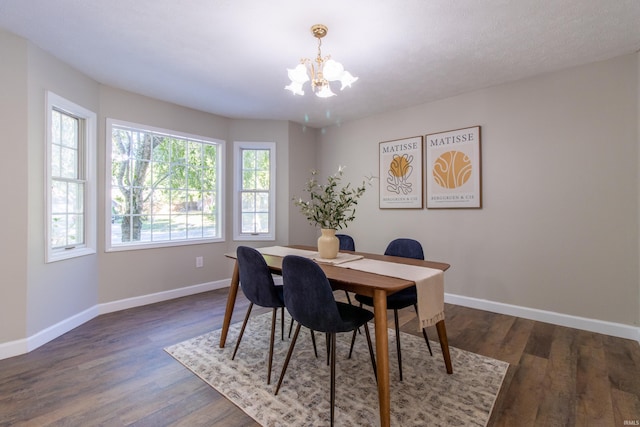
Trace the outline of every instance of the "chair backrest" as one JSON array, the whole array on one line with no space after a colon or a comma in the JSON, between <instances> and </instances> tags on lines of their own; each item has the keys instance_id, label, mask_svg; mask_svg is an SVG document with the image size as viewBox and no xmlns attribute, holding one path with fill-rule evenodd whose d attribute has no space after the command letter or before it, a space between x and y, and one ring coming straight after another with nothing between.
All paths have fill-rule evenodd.
<instances>
[{"instance_id":1,"label":"chair backrest","mask_svg":"<svg viewBox=\"0 0 640 427\"><path fill-rule=\"evenodd\" d=\"M306 327L315 331L331 333L349 331L349 326L345 327L341 317L329 282L324 272L313 260L304 257L289 255L283 259L282 268L284 287L284 297L285 305L294 320Z\"/></svg>"},{"instance_id":2,"label":"chair backrest","mask_svg":"<svg viewBox=\"0 0 640 427\"><path fill-rule=\"evenodd\" d=\"M264 307L281 307L285 304L276 290L272 275L266 262L260 252L253 248L245 246L241 246L237 248L237 259L239 267L239 271L240 285L247 299L255 304Z\"/></svg>"},{"instance_id":3,"label":"chair backrest","mask_svg":"<svg viewBox=\"0 0 640 427\"><path fill-rule=\"evenodd\" d=\"M399 238L390 242L387 247L384 254L394 256L417 259L424 260L424 255L422 245L417 240L405 238Z\"/></svg>"},{"instance_id":4,"label":"chair backrest","mask_svg":"<svg viewBox=\"0 0 640 427\"><path fill-rule=\"evenodd\" d=\"M334 235L339 239L339 248L340 250L344 250L355 251L355 244L354 240L351 236L344 234L338 234Z\"/></svg>"}]
</instances>

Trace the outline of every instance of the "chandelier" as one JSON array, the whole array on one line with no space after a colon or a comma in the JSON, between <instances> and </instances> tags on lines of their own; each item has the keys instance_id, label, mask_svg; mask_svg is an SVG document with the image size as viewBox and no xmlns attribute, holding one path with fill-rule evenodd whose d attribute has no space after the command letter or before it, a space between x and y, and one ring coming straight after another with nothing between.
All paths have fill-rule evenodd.
<instances>
[{"instance_id":1,"label":"chandelier","mask_svg":"<svg viewBox=\"0 0 640 427\"><path fill-rule=\"evenodd\" d=\"M318 48L317 57L313 60L306 58L301 59L300 64L293 69L287 69L289 78L292 82L284 88L296 95L304 95L302 88L304 83L311 80L311 87L313 91L318 97L324 98L335 96L328 82L341 81L341 91L346 87L351 87L352 83L359 79L353 76L338 62L332 59L330 55L322 57L321 50L322 38L326 35L328 30L326 26L318 24L311 27L312 35L318 39Z\"/></svg>"}]
</instances>

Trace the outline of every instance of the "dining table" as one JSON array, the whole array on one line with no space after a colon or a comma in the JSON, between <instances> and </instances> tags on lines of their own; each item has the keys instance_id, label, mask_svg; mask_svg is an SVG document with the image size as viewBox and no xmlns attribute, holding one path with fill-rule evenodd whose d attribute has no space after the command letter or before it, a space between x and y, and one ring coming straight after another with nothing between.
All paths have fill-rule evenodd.
<instances>
[{"instance_id":1,"label":"dining table","mask_svg":"<svg viewBox=\"0 0 640 427\"><path fill-rule=\"evenodd\" d=\"M377 380L380 422L381 427L390 427L390 385L389 366L387 296L417 284L413 280L349 268L329 262L318 262L334 290L342 290L368 296L373 298L375 338L377 365ZM353 251L339 251L352 257L370 260L376 260L391 263L410 265L445 271L451 266L447 263ZM228 295L219 346L224 348L236 300L239 284L239 271L238 264L236 259ZM453 372L446 331L444 315L435 324L443 356L446 372L451 375ZM283 256L270 254L268 250L263 256L271 272L275 274L281 274ZM308 252L317 251L315 247L300 245L290 245L281 248L288 248L295 252L296 250ZM235 259L235 253L224 254L231 259Z\"/></svg>"}]
</instances>

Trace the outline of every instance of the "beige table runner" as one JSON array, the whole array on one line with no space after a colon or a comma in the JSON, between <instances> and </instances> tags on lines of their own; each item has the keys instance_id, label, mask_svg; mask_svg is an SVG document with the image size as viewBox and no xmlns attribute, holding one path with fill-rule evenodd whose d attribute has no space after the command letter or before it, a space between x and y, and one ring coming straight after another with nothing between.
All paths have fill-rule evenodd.
<instances>
[{"instance_id":1,"label":"beige table runner","mask_svg":"<svg viewBox=\"0 0 640 427\"><path fill-rule=\"evenodd\" d=\"M264 255L269 255L283 257L287 255L296 255L312 259L320 263L336 265L356 260L364 258L362 255L353 254L340 252L335 259L330 259L320 258L318 251L313 251L291 248L280 246L272 246L270 247L257 248L258 251Z\"/></svg>"},{"instance_id":2,"label":"beige table runner","mask_svg":"<svg viewBox=\"0 0 640 427\"><path fill-rule=\"evenodd\" d=\"M272 246L266 247L256 248L261 254L282 257L289 255L295 255L304 257L311 258L315 255L318 255L318 252L300 249L291 248L282 246Z\"/></svg>"},{"instance_id":3,"label":"beige table runner","mask_svg":"<svg viewBox=\"0 0 640 427\"><path fill-rule=\"evenodd\" d=\"M418 306L419 330L425 327L434 325L439 321L444 319L444 274L442 270L434 269L426 267L375 260L365 258L338 265L340 267L348 268L377 274L392 277L414 281L416 283Z\"/></svg>"}]
</instances>

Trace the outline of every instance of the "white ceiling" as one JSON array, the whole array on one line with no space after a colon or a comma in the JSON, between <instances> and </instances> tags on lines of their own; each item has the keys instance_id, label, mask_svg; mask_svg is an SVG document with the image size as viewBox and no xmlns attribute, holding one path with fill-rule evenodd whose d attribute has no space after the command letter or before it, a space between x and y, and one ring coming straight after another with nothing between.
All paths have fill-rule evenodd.
<instances>
[{"instance_id":1,"label":"white ceiling","mask_svg":"<svg viewBox=\"0 0 640 427\"><path fill-rule=\"evenodd\" d=\"M101 83L227 117L289 120L315 127L331 126L385 111L395 110L522 78L640 50L640 0L319 0L315 2L291 0L0 0L0 28L16 33ZM308 91L303 98L283 89L288 83L286 68L293 68L302 57L315 57L318 46L309 29L318 22L329 27L321 52L339 61L360 80L331 99L319 99Z\"/></svg>"}]
</instances>

